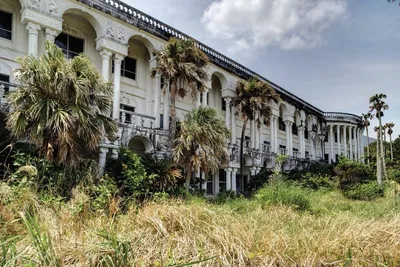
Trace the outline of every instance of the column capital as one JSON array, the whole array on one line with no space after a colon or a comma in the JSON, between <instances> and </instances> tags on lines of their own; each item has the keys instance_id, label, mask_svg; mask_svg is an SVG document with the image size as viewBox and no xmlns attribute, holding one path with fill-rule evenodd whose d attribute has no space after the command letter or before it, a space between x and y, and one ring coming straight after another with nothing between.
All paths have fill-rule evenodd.
<instances>
[{"instance_id":1,"label":"column capital","mask_svg":"<svg viewBox=\"0 0 400 267\"><path fill-rule=\"evenodd\" d=\"M116 53L114 56L114 60L116 64L119 63L120 63L124 60L125 56L121 54Z\"/></svg>"},{"instance_id":2,"label":"column capital","mask_svg":"<svg viewBox=\"0 0 400 267\"><path fill-rule=\"evenodd\" d=\"M224 101L225 101L227 105L230 104L231 100L232 102L232 97L228 96L226 97L224 97Z\"/></svg>"},{"instance_id":3,"label":"column capital","mask_svg":"<svg viewBox=\"0 0 400 267\"><path fill-rule=\"evenodd\" d=\"M27 31L28 29L29 34L38 35L39 30L41 29L40 25L32 22L28 22L26 26Z\"/></svg>"},{"instance_id":4,"label":"column capital","mask_svg":"<svg viewBox=\"0 0 400 267\"><path fill-rule=\"evenodd\" d=\"M45 31L46 40L49 41L54 42L56 37L58 36L59 32L51 28L46 28Z\"/></svg>"},{"instance_id":5,"label":"column capital","mask_svg":"<svg viewBox=\"0 0 400 267\"><path fill-rule=\"evenodd\" d=\"M226 168L225 170L227 173L231 173L233 170L233 168L229 167L230 168Z\"/></svg>"},{"instance_id":6,"label":"column capital","mask_svg":"<svg viewBox=\"0 0 400 267\"><path fill-rule=\"evenodd\" d=\"M289 127L293 125L293 122L289 121L285 121L285 123L284 121L285 125Z\"/></svg>"},{"instance_id":7,"label":"column capital","mask_svg":"<svg viewBox=\"0 0 400 267\"><path fill-rule=\"evenodd\" d=\"M110 50L106 49L102 49L100 52L100 54L102 57L102 59L110 59L111 55L112 57L112 52Z\"/></svg>"}]
</instances>

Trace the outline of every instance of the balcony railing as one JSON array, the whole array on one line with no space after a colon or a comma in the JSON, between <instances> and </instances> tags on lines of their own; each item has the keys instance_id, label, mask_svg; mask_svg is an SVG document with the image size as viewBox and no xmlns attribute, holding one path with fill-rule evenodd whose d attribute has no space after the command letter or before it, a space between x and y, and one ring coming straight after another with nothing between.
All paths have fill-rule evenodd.
<instances>
[{"instance_id":1,"label":"balcony railing","mask_svg":"<svg viewBox=\"0 0 400 267\"><path fill-rule=\"evenodd\" d=\"M362 124L362 118L359 116L352 114L348 113L332 112L328 112L324 113L324 118L329 122L343 122L355 124Z\"/></svg>"},{"instance_id":2,"label":"balcony railing","mask_svg":"<svg viewBox=\"0 0 400 267\"><path fill-rule=\"evenodd\" d=\"M269 154L271 153L271 146L266 144L261 144L261 149L262 153Z\"/></svg>"},{"instance_id":3,"label":"balcony railing","mask_svg":"<svg viewBox=\"0 0 400 267\"><path fill-rule=\"evenodd\" d=\"M280 155L287 155L287 149L281 148L279 148L278 151Z\"/></svg>"},{"instance_id":4,"label":"balcony railing","mask_svg":"<svg viewBox=\"0 0 400 267\"><path fill-rule=\"evenodd\" d=\"M300 158L300 152L296 151L293 151L293 158L297 159Z\"/></svg>"},{"instance_id":5,"label":"balcony railing","mask_svg":"<svg viewBox=\"0 0 400 267\"><path fill-rule=\"evenodd\" d=\"M143 114L133 112L125 110L120 110L120 121L121 123L130 125L135 128L148 128L153 129L154 127L155 121L155 117L150 116Z\"/></svg>"}]
</instances>

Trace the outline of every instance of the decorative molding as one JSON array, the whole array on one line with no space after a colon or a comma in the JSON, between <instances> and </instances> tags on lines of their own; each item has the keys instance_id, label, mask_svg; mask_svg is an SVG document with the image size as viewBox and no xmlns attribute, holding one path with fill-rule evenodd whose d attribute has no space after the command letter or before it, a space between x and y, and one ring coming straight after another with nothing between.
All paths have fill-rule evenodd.
<instances>
[{"instance_id":1,"label":"decorative molding","mask_svg":"<svg viewBox=\"0 0 400 267\"><path fill-rule=\"evenodd\" d=\"M59 2L56 0L49 0L48 5L48 9L50 13L54 15L58 15L60 13L59 6Z\"/></svg>"},{"instance_id":2,"label":"decorative molding","mask_svg":"<svg viewBox=\"0 0 400 267\"><path fill-rule=\"evenodd\" d=\"M59 31L63 28L62 25L62 19L51 16L33 9L24 7L21 12L22 16L21 20L23 24L27 24L28 22L32 22L41 25L42 28L50 28Z\"/></svg>"},{"instance_id":3,"label":"decorative molding","mask_svg":"<svg viewBox=\"0 0 400 267\"><path fill-rule=\"evenodd\" d=\"M29 0L29 6L36 9L41 10L42 4L41 0Z\"/></svg>"},{"instance_id":4,"label":"decorative molding","mask_svg":"<svg viewBox=\"0 0 400 267\"><path fill-rule=\"evenodd\" d=\"M110 21L108 21L105 23L104 30L104 35L109 38L114 40L115 41L123 44L127 44L128 40L127 39L127 34L125 30L121 27L116 27L114 23Z\"/></svg>"},{"instance_id":5,"label":"decorative molding","mask_svg":"<svg viewBox=\"0 0 400 267\"><path fill-rule=\"evenodd\" d=\"M101 36L103 37L98 38L96 44L96 50L101 51L99 50L107 49L115 53L126 56L128 53L128 45L125 45L118 42L105 36Z\"/></svg>"},{"instance_id":6,"label":"decorative molding","mask_svg":"<svg viewBox=\"0 0 400 267\"><path fill-rule=\"evenodd\" d=\"M125 92L121 92L120 97L120 102L121 104L125 104L133 107L138 108L138 105L136 100L134 96Z\"/></svg>"},{"instance_id":7,"label":"decorative molding","mask_svg":"<svg viewBox=\"0 0 400 267\"><path fill-rule=\"evenodd\" d=\"M62 31L66 33L75 37L82 38L80 39L85 39L85 36L83 32L77 28L66 24L63 24L62 29Z\"/></svg>"}]
</instances>

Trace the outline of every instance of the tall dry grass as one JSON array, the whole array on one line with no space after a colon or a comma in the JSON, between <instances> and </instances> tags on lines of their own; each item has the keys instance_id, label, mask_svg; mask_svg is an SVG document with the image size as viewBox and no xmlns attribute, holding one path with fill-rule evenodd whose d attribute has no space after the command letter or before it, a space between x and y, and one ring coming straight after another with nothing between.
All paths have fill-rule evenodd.
<instances>
[{"instance_id":1,"label":"tall dry grass","mask_svg":"<svg viewBox=\"0 0 400 267\"><path fill-rule=\"evenodd\" d=\"M93 213L84 207L87 200L83 194L79 193L67 204L57 205L44 204L32 193L24 192L21 197L0 197L0 230L1 240L0 263L4 266L22 266L27 263L33 266L183 266L188 263L193 263L197 266L398 266L400 262L400 217L390 196L376 202L358 202L346 200L338 192L316 193L312 209L306 212L299 212L290 207L240 199L219 206L202 200L183 201L179 200L170 200L148 203L142 207L131 206L127 212L123 214L112 208L112 212L103 212ZM27 222L26 215L35 214ZM376 211L380 206L383 211ZM21 217L18 213L27 214Z\"/></svg>"}]
</instances>

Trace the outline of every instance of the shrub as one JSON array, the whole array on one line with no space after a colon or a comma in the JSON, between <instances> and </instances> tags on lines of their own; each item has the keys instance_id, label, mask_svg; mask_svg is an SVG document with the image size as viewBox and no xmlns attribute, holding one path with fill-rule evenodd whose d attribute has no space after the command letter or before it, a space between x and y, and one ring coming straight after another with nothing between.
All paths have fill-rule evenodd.
<instances>
[{"instance_id":1,"label":"shrub","mask_svg":"<svg viewBox=\"0 0 400 267\"><path fill-rule=\"evenodd\" d=\"M91 204L91 206L94 211L99 211L103 210L104 211L109 205L112 198L118 193L118 189L114 180L113 180L107 175L105 175L95 184L90 187L89 188L89 194L92 199Z\"/></svg>"},{"instance_id":2,"label":"shrub","mask_svg":"<svg viewBox=\"0 0 400 267\"><path fill-rule=\"evenodd\" d=\"M335 176L335 165L326 163L324 162L316 162L311 164L308 171L311 173L326 176L331 176L329 177Z\"/></svg>"},{"instance_id":3,"label":"shrub","mask_svg":"<svg viewBox=\"0 0 400 267\"><path fill-rule=\"evenodd\" d=\"M256 200L264 203L279 204L290 206L297 210L304 211L310 209L310 204L309 193L306 189L283 182L276 182L269 185L264 186L255 196Z\"/></svg>"},{"instance_id":4,"label":"shrub","mask_svg":"<svg viewBox=\"0 0 400 267\"><path fill-rule=\"evenodd\" d=\"M398 169L389 169L388 171L388 175L389 179L398 182L396 183L400 183L400 170Z\"/></svg>"},{"instance_id":5,"label":"shrub","mask_svg":"<svg viewBox=\"0 0 400 267\"><path fill-rule=\"evenodd\" d=\"M246 195L250 196L254 194L256 191L260 189L266 184L270 181L270 178L273 173L273 172L267 169L263 168L262 168L260 172L256 175L251 178L249 183L247 189Z\"/></svg>"},{"instance_id":6,"label":"shrub","mask_svg":"<svg viewBox=\"0 0 400 267\"><path fill-rule=\"evenodd\" d=\"M235 199L239 197L234 191L230 190L226 190L219 193L214 200L215 203L219 204L223 204Z\"/></svg>"},{"instance_id":7,"label":"shrub","mask_svg":"<svg viewBox=\"0 0 400 267\"><path fill-rule=\"evenodd\" d=\"M351 199L368 201L377 199L377 198L385 196L384 195L384 188L383 186L378 184L375 180L371 182L357 185L345 191L344 194L347 197Z\"/></svg>"},{"instance_id":8,"label":"shrub","mask_svg":"<svg viewBox=\"0 0 400 267\"><path fill-rule=\"evenodd\" d=\"M330 176L325 175L321 175L310 173L306 173L308 174L303 175L301 179L301 185L304 187L309 188L314 190L325 189L333 189L335 188L335 184L332 180Z\"/></svg>"},{"instance_id":9,"label":"shrub","mask_svg":"<svg viewBox=\"0 0 400 267\"><path fill-rule=\"evenodd\" d=\"M352 188L361 184L370 182L375 180L374 172L369 166L365 164L360 162L356 162L346 158L341 158L338 164L335 168L335 172L337 175L339 182L339 186L342 191L346 191Z\"/></svg>"},{"instance_id":10,"label":"shrub","mask_svg":"<svg viewBox=\"0 0 400 267\"><path fill-rule=\"evenodd\" d=\"M121 190L122 196L132 196L139 200L143 200L144 198L148 197L153 193L158 191L154 189L155 183L156 175L147 173L146 170L141 161L141 158L132 151L126 148L121 148L119 152L119 160L109 160L107 167L107 172L111 178L112 176L116 184Z\"/></svg>"}]
</instances>

